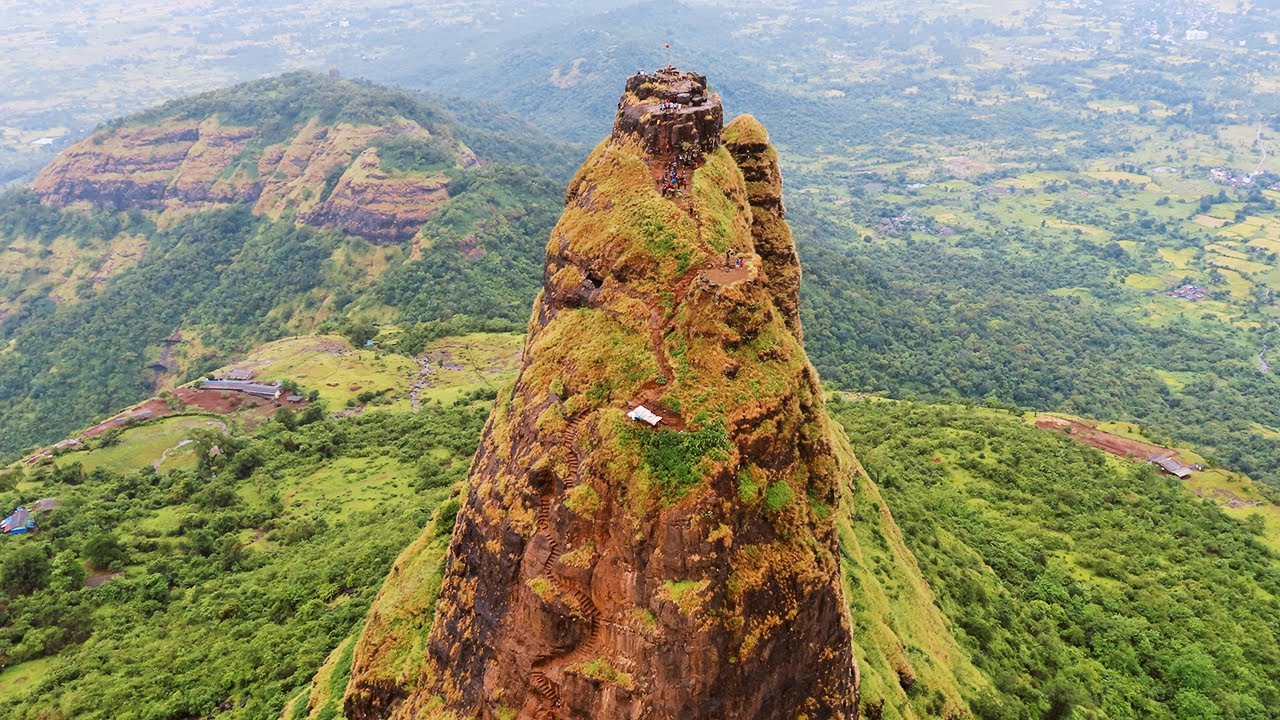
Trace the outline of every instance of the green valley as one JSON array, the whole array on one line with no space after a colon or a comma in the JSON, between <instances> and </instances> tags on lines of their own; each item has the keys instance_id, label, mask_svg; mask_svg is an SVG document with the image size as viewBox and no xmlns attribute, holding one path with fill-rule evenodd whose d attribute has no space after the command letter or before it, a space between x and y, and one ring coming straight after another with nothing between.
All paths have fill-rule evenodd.
<instances>
[{"instance_id":1,"label":"green valley","mask_svg":"<svg viewBox=\"0 0 1280 720\"><path fill-rule=\"evenodd\" d=\"M0 642L0 694L21 717L144 717L198 714L229 702L238 718L276 713L296 687L307 682L328 651L361 620L393 559L439 511L441 528L449 524L449 501L468 465L494 391L488 381L503 378L520 337L480 333L435 341L422 353L423 363L441 371L421 386L421 406L409 412L410 385L419 379L419 366L400 355L351 348L342 337L297 337L264 346L237 365L330 394L333 379L345 381L333 398L345 417L329 418L322 403L265 414L249 406L222 414L192 406L89 438L79 447L59 449L51 462L13 468L0 475L0 502L13 507L46 497L51 508L37 511L37 532L6 544L0 557L0 592L8 599ZM376 383L379 371L396 390L365 406L345 382ZM277 668L268 682L254 669L264 663ZM109 656L110 673L84 671Z\"/></svg>"},{"instance_id":2,"label":"green valley","mask_svg":"<svg viewBox=\"0 0 1280 720\"><path fill-rule=\"evenodd\" d=\"M675 0L345 6L223 0L188 5L57 1L13 10L0 42L12 64L0 72L0 513L32 528L0 539L0 716L21 720L132 719L424 720L614 718L689 695L752 720L814 719L853 705L866 720L1280 720L1280 8L1274 0L1031 0L870 2Z\"/></svg>"},{"instance_id":3,"label":"green valley","mask_svg":"<svg viewBox=\"0 0 1280 720\"><path fill-rule=\"evenodd\" d=\"M439 322L450 331L520 329L558 192L553 176L567 150L499 117L488 126L462 128L435 106L408 94L308 74L297 74L180 101L112 124L44 171L31 190L10 190L0 202L0 457L52 440L96 417L207 372L264 341L320 328L356 335L389 320L424 327L414 337L439 337ZM178 162L148 154L154 142L178 148ZM133 165L132 175L97 171L99 165ZM371 171L380 146L391 168ZM270 178L254 178L273 161L281 163ZM463 140L491 153L482 162Z\"/></svg>"}]
</instances>

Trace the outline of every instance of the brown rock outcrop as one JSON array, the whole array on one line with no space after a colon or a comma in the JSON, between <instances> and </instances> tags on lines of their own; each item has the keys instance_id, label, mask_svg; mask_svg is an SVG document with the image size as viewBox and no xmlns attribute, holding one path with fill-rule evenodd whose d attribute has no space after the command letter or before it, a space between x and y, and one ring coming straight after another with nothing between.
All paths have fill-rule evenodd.
<instances>
[{"instance_id":1,"label":"brown rock outcrop","mask_svg":"<svg viewBox=\"0 0 1280 720\"><path fill-rule=\"evenodd\" d=\"M651 155L670 152L681 146L693 147L708 153L720 145L723 122L723 111L719 95L709 92L705 76L687 72L683 73L669 67L650 74L638 74L629 78L619 105L613 136L629 135L639 139L645 151Z\"/></svg>"},{"instance_id":2,"label":"brown rock outcrop","mask_svg":"<svg viewBox=\"0 0 1280 720\"><path fill-rule=\"evenodd\" d=\"M167 120L159 124L102 131L64 151L39 174L30 188L47 202L60 205L83 203L116 208L179 212L235 203L251 204L255 212L277 218L290 213L300 222L316 226L337 227L376 243L404 242L411 239L447 197L447 179L442 173L387 173L380 169L376 150L369 146L379 137L402 135L426 137L430 131L414 122L403 119L387 125L323 124L314 119L297 129L292 137L258 148L263 141L257 128L223 126L215 116L201 120ZM477 163L474 153L457 142L457 166L467 168ZM342 173L335 184L331 179L334 172Z\"/></svg>"},{"instance_id":3,"label":"brown rock outcrop","mask_svg":"<svg viewBox=\"0 0 1280 720\"><path fill-rule=\"evenodd\" d=\"M515 385L501 395L485 430L449 547L421 676L407 683L386 671L394 646L381 629L366 632L357 645L345 711L352 718L639 718L832 719L856 716L857 681L832 515L841 487L855 470L837 449L820 388L793 324L796 284L773 277L791 270L779 251L767 259L757 246L755 204L743 171L720 141L720 99L705 93L705 79L673 71L629 80L613 138L597 147L573 179L564 212L548 243L544 288L532 312L523 366ZM654 152L699 153L688 197L668 200L655 187L648 163ZM654 97L681 97L691 88L704 92L696 114L660 115L643 108ZM640 403L665 417L656 428L627 417ZM742 155L749 168L776 161L767 146ZM790 237L774 225L765 243Z\"/></svg>"},{"instance_id":4,"label":"brown rock outcrop","mask_svg":"<svg viewBox=\"0 0 1280 720\"><path fill-rule=\"evenodd\" d=\"M379 243L403 242L412 238L428 219L448 198L448 176L442 173L433 176L395 177L382 170L376 148L368 148L361 153L344 173L321 207L304 218L310 224L340 227L348 232Z\"/></svg>"},{"instance_id":5,"label":"brown rock outcrop","mask_svg":"<svg viewBox=\"0 0 1280 720\"><path fill-rule=\"evenodd\" d=\"M725 144L744 176L752 211L752 234L756 250L764 264L770 292L789 329L800 339L802 333L798 309L801 268L789 225L785 221L785 211L782 201L782 180L777 154L769 142L765 128L752 116L744 115L735 119L725 130Z\"/></svg>"},{"instance_id":6,"label":"brown rock outcrop","mask_svg":"<svg viewBox=\"0 0 1280 720\"><path fill-rule=\"evenodd\" d=\"M252 128L223 129L215 122L204 125L188 121L170 121L156 126L124 127L109 133L99 133L66 149L41 171L30 187L46 201L62 205L85 201L96 205L120 208L163 209L167 200L175 195L171 187L182 169L207 181L210 175L198 161L201 156L208 158L213 147L225 148L236 155L255 132ZM192 188L186 185L181 192L192 196ZM202 196L193 198L197 203L208 199Z\"/></svg>"}]
</instances>

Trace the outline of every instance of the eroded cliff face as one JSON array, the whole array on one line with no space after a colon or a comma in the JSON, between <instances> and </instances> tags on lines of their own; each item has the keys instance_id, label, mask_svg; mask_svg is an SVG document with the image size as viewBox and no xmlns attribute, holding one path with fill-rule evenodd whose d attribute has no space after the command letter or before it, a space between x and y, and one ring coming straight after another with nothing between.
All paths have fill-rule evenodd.
<instances>
[{"instance_id":1,"label":"eroded cliff face","mask_svg":"<svg viewBox=\"0 0 1280 720\"><path fill-rule=\"evenodd\" d=\"M780 175L763 127L746 116L720 130L720 102L701 77L672 71L631 79L621 102L613 136L594 150L568 188L566 208L548 243L543 290L534 305L520 378L499 400L484 432L444 563L444 575L418 678L405 682L403 662L394 662L406 643L389 639L391 606L380 598L357 648L345 706L349 718L850 718L856 715L857 681L832 515L853 469L848 455L837 452L815 373L803 351L796 309L799 269L781 210ZM655 428L627 416L640 404L664 417Z\"/></svg>"},{"instance_id":2,"label":"eroded cliff face","mask_svg":"<svg viewBox=\"0 0 1280 720\"><path fill-rule=\"evenodd\" d=\"M409 241L447 197L447 176L442 172L389 172L382 170L378 150L370 145L380 138L429 138L431 131L405 118L385 125L325 124L313 119L282 139L267 138L259 128L222 125L217 116L198 120L170 119L156 124L101 131L62 152L37 177L30 187L47 202L65 206L84 203L107 207L177 213L236 203L252 205L256 213L278 218L290 212L300 222L319 227L337 227L378 244ZM455 165L467 168L478 161L463 144L448 138L455 151Z\"/></svg>"}]
</instances>

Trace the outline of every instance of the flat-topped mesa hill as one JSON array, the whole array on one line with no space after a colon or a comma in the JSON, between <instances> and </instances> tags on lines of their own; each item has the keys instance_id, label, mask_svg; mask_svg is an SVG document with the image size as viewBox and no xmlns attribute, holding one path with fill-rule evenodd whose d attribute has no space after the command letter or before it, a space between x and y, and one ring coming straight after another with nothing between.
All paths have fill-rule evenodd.
<instances>
[{"instance_id":1,"label":"flat-topped mesa hill","mask_svg":"<svg viewBox=\"0 0 1280 720\"><path fill-rule=\"evenodd\" d=\"M426 559L428 536L397 561L356 645L344 706L348 718L851 718L856 715L857 677L838 558L834 511L855 463L829 423L817 377L802 346L795 310L799 269L782 212L780 175L764 127L747 115L721 129L721 106L701 77L669 70L629 80L612 137L596 147L571 181L565 209L548 242L543 289L535 302L518 381L500 396L484 431L449 545L433 619L434 582ZM655 428L627 417L640 404L664 417ZM674 160L678 188L663 174Z\"/></svg>"},{"instance_id":2,"label":"flat-topped mesa hill","mask_svg":"<svg viewBox=\"0 0 1280 720\"><path fill-rule=\"evenodd\" d=\"M104 127L59 154L36 178L30 188L47 203L70 207L77 204L176 213L246 203L258 214L277 218L288 215L307 225L339 228L377 243L406 242L448 198L449 170L476 165L478 157L454 135L448 125L415 100L353 81L296 73L176 101ZM400 113L370 110L390 106Z\"/></svg>"}]
</instances>

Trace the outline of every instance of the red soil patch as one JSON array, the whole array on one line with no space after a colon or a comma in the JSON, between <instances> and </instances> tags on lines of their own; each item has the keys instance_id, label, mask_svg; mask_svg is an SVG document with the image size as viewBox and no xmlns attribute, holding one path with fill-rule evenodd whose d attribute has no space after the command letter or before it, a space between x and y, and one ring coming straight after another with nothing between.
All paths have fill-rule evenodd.
<instances>
[{"instance_id":1,"label":"red soil patch","mask_svg":"<svg viewBox=\"0 0 1280 720\"><path fill-rule=\"evenodd\" d=\"M624 409L629 413L636 405L642 405L663 419L657 426L651 428L655 431L665 429L683 432L686 428L686 422L680 415L657 399L662 393L662 386L650 381L640 392L640 399ZM638 427L642 428L651 427L646 423L634 419L633 423Z\"/></svg>"},{"instance_id":2,"label":"red soil patch","mask_svg":"<svg viewBox=\"0 0 1280 720\"><path fill-rule=\"evenodd\" d=\"M1154 444L1144 442L1102 431L1080 422L1049 415L1037 415L1035 423L1039 428L1066 432L1078 441L1117 456L1141 460L1149 460L1153 458L1173 455L1177 452Z\"/></svg>"},{"instance_id":3,"label":"red soil patch","mask_svg":"<svg viewBox=\"0 0 1280 720\"><path fill-rule=\"evenodd\" d=\"M749 270L745 263L742 267L722 268L716 268L705 270L700 274L711 282L717 285L727 285L749 278Z\"/></svg>"},{"instance_id":4,"label":"red soil patch","mask_svg":"<svg viewBox=\"0 0 1280 720\"><path fill-rule=\"evenodd\" d=\"M291 402L283 399L275 401L238 392L206 390L183 386L172 392L182 402L183 410L172 410L164 399L154 398L88 429L83 433L83 437L95 437L116 428L125 427L132 422L159 418L185 411L199 411L222 415L237 413L248 415L249 425L272 416L277 408L286 406L297 409L306 405L305 401Z\"/></svg>"}]
</instances>

